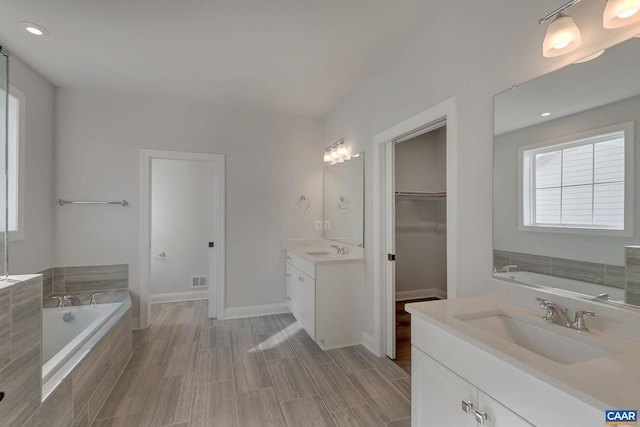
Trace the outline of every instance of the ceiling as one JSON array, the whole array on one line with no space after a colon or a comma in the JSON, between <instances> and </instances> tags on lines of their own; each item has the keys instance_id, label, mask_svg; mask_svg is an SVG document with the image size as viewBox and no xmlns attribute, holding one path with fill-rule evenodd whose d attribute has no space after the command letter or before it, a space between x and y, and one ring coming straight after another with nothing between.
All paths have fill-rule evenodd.
<instances>
[{"instance_id":1,"label":"ceiling","mask_svg":"<svg viewBox=\"0 0 640 427\"><path fill-rule=\"evenodd\" d=\"M420 0L149 0L3 0L0 15L0 45L29 64L57 86L83 89L129 91L182 97L215 104L257 107L316 117L322 116L349 94L373 69L414 36L429 18L433 19L439 2ZM49 36L33 37L20 25L20 21L30 21L46 27L50 32Z\"/></svg>"}]
</instances>

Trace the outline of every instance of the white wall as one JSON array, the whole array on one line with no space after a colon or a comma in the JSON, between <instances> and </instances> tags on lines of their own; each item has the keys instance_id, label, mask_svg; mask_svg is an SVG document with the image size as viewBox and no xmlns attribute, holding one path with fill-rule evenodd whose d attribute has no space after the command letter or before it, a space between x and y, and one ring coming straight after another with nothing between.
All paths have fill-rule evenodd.
<instances>
[{"instance_id":1,"label":"white wall","mask_svg":"<svg viewBox=\"0 0 640 427\"><path fill-rule=\"evenodd\" d=\"M126 263L130 265L130 286L134 296L138 295L139 260L138 255L139 221L139 150L144 148L226 154L226 306L232 307L278 303L285 301L283 238L320 238L320 231L315 231L315 220L321 218L322 158L322 127L318 120L260 111L218 107L169 99L122 93L104 93L59 89L56 97L57 119L55 175L56 196L72 199L129 200L129 207L111 206L64 206L55 210L55 265L81 265ZM299 209L296 202L302 193L311 198L311 207L306 211Z\"/></svg>"},{"instance_id":2,"label":"white wall","mask_svg":"<svg viewBox=\"0 0 640 427\"><path fill-rule=\"evenodd\" d=\"M640 233L640 221L636 216L633 237L619 237L556 233L524 232L518 231L517 149L521 146L552 140L629 121L634 121L634 139L638 141L640 129L637 122L640 115L640 95L626 100L508 133L496 137L494 160L498 173L495 183L494 234L494 243L495 249L578 260L582 261L621 265L625 265L625 245L638 244ZM635 191L635 212L640 212L640 187L636 178ZM635 143L635 177L640 173L640 151Z\"/></svg>"},{"instance_id":3,"label":"white wall","mask_svg":"<svg viewBox=\"0 0 640 427\"><path fill-rule=\"evenodd\" d=\"M409 295L405 292L428 289L440 291L439 296L447 293L446 262L446 198L429 200L409 199L397 199L395 204L396 224L395 248L396 256L396 295L401 298ZM446 190L446 126L395 145L395 179L396 191L407 192L438 192Z\"/></svg>"},{"instance_id":4,"label":"white wall","mask_svg":"<svg viewBox=\"0 0 640 427\"><path fill-rule=\"evenodd\" d=\"M400 50L359 86L356 91L324 119L326 140L344 137L353 142L354 151L371 151L373 135L453 96L457 97L459 126L458 225L457 279L459 296L485 294L491 284L492 254L492 107L493 95L517 84L560 67L590 52L640 33L640 26L607 32L601 26L603 4L599 2L581 2L571 8L571 14L582 29L583 47L568 56L554 59L542 58L542 44L546 26L537 24L537 20L559 6L557 1L518 2L517 7L509 0L492 0L477 2L453 0L434 3L430 24L406 47ZM374 299L373 259L383 255L367 251L365 300L367 333L373 334ZM371 156L366 155L366 224L365 241L371 241L374 231L371 220L373 211L371 188L373 182Z\"/></svg>"},{"instance_id":5,"label":"white wall","mask_svg":"<svg viewBox=\"0 0 640 427\"><path fill-rule=\"evenodd\" d=\"M213 225L216 220L214 208L215 168L212 162L160 159L153 159L151 170L151 245L149 294L183 293L203 290L202 288L192 289L192 276L208 276L209 268L209 251L208 242L213 240ZM160 252L165 253L165 257L156 258Z\"/></svg>"},{"instance_id":6,"label":"white wall","mask_svg":"<svg viewBox=\"0 0 640 427\"><path fill-rule=\"evenodd\" d=\"M437 192L446 191L446 126L444 126L399 144L395 145L395 190L401 192Z\"/></svg>"},{"instance_id":7,"label":"white wall","mask_svg":"<svg viewBox=\"0 0 640 427\"><path fill-rule=\"evenodd\" d=\"M24 152L25 183L24 220L25 233L24 240L9 241L9 274L35 273L53 266L53 218L54 206L53 183L54 133L54 87L44 78L14 55L10 55L10 84L22 92L26 97Z\"/></svg>"}]
</instances>

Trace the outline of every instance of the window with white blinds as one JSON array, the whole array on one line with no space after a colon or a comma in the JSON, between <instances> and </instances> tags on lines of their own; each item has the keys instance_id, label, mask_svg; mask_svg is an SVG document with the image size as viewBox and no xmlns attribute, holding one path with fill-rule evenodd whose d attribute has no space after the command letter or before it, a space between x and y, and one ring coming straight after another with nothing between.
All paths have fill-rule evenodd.
<instances>
[{"instance_id":1,"label":"window with white blinds","mask_svg":"<svg viewBox=\"0 0 640 427\"><path fill-rule=\"evenodd\" d=\"M582 228L614 230L625 230L625 130L616 130L557 144L523 151L523 160L525 164L522 170L530 175L523 180L525 185L523 201L526 209L524 226Z\"/></svg>"}]
</instances>

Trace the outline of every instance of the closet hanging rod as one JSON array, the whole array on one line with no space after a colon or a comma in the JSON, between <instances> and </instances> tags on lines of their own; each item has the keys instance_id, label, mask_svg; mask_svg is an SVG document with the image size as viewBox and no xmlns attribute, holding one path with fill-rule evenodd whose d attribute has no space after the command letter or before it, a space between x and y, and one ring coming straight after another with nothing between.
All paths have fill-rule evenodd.
<instances>
[{"instance_id":1,"label":"closet hanging rod","mask_svg":"<svg viewBox=\"0 0 640 427\"><path fill-rule=\"evenodd\" d=\"M399 198L421 198L419 199L426 198L446 198L446 191L444 192L395 192L395 196Z\"/></svg>"},{"instance_id":2,"label":"closet hanging rod","mask_svg":"<svg viewBox=\"0 0 640 427\"><path fill-rule=\"evenodd\" d=\"M117 201L70 201L62 199L57 199L56 202L59 206L63 206L66 204L97 204L120 205L124 207L128 206L128 202L127 200Z\"/></svg>"}]
</instances>

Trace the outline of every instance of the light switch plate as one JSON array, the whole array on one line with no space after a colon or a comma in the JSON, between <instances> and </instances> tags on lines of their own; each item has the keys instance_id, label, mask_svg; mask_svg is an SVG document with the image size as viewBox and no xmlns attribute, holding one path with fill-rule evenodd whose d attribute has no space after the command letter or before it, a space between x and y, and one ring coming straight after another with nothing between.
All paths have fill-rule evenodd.
<instances>
[{"instance_id":1,"label":"light switch plate","mask_svg":"<svg viewBox=\"0 0 640 427\"><path fill-rule=\"evenodd\" d=\"M320 231L318 230L322 230L322 221L320 220L316 220L315 223L315 230Z\"/></svg>"},{"instance_id":2,"label":"light switch plate","mask_svg":"<svg viewBox=\"0 0 640 427\"><path fill-rule=\"evenodd\" d=\"M324 230L330 230L331 228L331 224L329 220L325 220L324 223Z\"/></svg>"}]
</instances>

